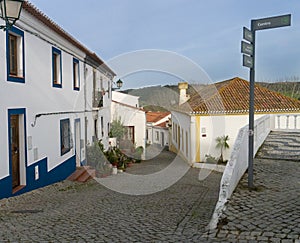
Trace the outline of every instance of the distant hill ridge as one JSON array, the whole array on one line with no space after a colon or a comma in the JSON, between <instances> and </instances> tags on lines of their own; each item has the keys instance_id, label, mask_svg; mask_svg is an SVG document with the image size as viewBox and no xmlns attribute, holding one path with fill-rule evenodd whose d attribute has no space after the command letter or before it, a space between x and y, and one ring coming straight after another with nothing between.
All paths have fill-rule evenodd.
<instances>
[{"instance_id":1,"label":"distant hill ridge","mask_svg":"<svg viewBox=\"0 0 300 243\"><path fill-rule=\"evenodd\" d=\"M179 90L177 85L170 85L160 86L156 86L146 87L135 89L129 89L121 92L140 97L140 105L143 106L145 110L158 111L168 111L178 103L179 99ZM274 83L260 82L255 83L258 84L266 88L292 98L300 100L300 82L278 82ZM204 84L190 84L187 93L191 95L196 92L200 89L203 88Z\"/></svg>"}]
</instances>

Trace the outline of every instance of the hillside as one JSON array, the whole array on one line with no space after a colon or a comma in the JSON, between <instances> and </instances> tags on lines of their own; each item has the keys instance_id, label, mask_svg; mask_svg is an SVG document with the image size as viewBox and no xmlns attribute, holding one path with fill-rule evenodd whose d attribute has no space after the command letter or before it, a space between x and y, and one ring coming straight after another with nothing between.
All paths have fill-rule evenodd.
<instances>
[{"instance_id":1,"label":"hillside","mask_svg":"<svg viewBox=\"0 0 300 243\"><path fill-rule=\"evenodd\" d=\"M144 110L159 111L164 111L169 110L173 107L177 105L179 100L179 91L177 85L168 85L164 86L154 86L141 88L137 89L133 89L122 91L123 92L131 95L140 96L140 105L146 109ZM289 97L300 100L300 82L280 82L274 83L258 82L256 83L260 85L273 91L278 92ZM195 85L189 85L187 93L191 95L201 89L204 85L197 84Z\"/></svg>"},{"instance_id":2,"label":"hillside","mask_svg":"<svg viewBox=\"0 0 300 243\"><path fill-rule=\"evenodd\" d=\"M300 82L280 82L272 83L258 82L258 84L273 91L278 92L289 97L300 100Z\"/></svg>"}]
</instances>

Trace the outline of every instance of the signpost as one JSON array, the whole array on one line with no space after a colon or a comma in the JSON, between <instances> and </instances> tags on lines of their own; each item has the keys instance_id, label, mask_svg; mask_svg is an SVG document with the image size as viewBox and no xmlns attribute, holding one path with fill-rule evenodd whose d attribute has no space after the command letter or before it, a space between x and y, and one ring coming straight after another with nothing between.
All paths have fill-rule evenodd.
<instances>
[{"instance_id":1,"label":"signpost","mask_svg":"<svg viewBox=\"0 0 300 243\"><path fill-rule=\"evenodd\" d=\"M258 19L251 20L251 31L245 27L243 29L243 38L249 42L241 41L241 51L243 54L243 66L250 68L250 86L249 109L249 135L248 133L249 138L248 157L248 186L250 189L254 189L253 180L253 167L254 145L254 94L255 72L255 35L257 30L261 30L289 26L291 25L291 14L285 15L266 18Z\"/></svg>"}]
</instances>

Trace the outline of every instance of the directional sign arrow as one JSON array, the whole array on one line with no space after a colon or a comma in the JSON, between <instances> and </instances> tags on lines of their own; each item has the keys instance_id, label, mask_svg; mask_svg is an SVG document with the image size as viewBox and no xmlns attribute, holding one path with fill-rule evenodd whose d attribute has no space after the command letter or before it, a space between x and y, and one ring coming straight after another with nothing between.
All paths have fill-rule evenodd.
<instances>
[{"instance_id":1,"label":"directional sign arrow","mask_svg":"<svg viewBox=\"0 0 300 243\"><path fill-rule=\"evenodd\" d=\"M245 27L243 27L243 38L248 41L251 42L253 42L253 35L251 31Z\"/></svg>"},{"instance_id":2,"label":"directional sign arrow","mask_svg":"<svg viewBox=\"0 0 300 243\"><path fill-rule=\"evenodd\" d=\"M250 68L253 68L253 58L249 56L245 55L243 55L243 66Z\"/></svg>"},{"instance_id":3,"label":"directional sign arrow","mask_svg":"<svg viewBox=\"0 0 300 243\"><path fill-rule=\"evenodd\" d=\"M283 27L292 25L291 24L291 14L287 14L287 15L278 16L274 17L264 18L260 19L252 20L252 30L256 31L257 30L261 30L265 29Z\"/></svg>"},{"instance_id":4,"label":"directional sign arrow","mask_svg":"<svg viewBox=\"0 0 300 243\"><path fill-rule=\"evenodd\" d=\"M253 45L243 41L241 43L241 52L245 54L250 55L252 56L253 54Z\"/></svg>"}]
</instances>

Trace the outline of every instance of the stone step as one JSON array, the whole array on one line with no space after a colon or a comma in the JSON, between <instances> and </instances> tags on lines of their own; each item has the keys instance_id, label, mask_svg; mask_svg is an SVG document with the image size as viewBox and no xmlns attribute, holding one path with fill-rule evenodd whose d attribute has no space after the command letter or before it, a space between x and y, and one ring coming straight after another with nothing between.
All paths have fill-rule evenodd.
<instances>
[{"instance_id":1,"label":"stone step","mask_svg":"<svg viewBox=\"0 0 300 243\"><path fill-rule=\"evenodd\" d=\"M296 132L292 131L291 132L281 131L272 131L268 136L265 141L261 148L259 150L255 158L264 159L285 160L296 161L300 161L300 132Z\"/></svg>"},{"instance_id":2,"label":"stone step","mask_svg":"<svg viewBox=\"0 0 300 243\"><path fill-rule=\"evenodd\" d=\"M87 169L89 170L85 170L85 172L78 178L77 179L78 182L84 182L88 181L88 180L96 177L96 171L93 169Z\"/></svg>"},{"instance_id":3,"label":"stone step","mask_svg":"<svg viewBox=\"0 0 300 243\"><path fill-rule=\"evenodd\" d=\"M95 170L90 168L90 166L80 166L82 167L77 167L75 172L70 175L67 179L72 181L76 181L85 182L90 179L95 177L96 176L96 172Z\"/></svg>"}]
</instances>

